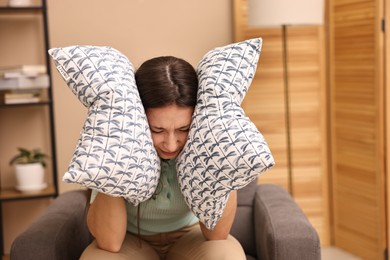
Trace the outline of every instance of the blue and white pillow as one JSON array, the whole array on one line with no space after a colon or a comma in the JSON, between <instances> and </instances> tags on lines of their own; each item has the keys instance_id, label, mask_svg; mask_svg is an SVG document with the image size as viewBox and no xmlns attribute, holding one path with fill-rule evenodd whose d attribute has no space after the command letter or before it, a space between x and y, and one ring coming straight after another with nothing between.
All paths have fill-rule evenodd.
<instances>
[{"instance_id":1,"label":"blue and white pillow","mask_svg":"<svg viewBox=\"0 0 390 260\"><path fill-rule=\"evenodd\" d=\"M262 173L274 165L274 160L268 146L261 133L245 114L241 106L242 102L254 76L260 55L262 44L261 38L257 38L213 49L204 56L198 65L197 70L199 81L199 87L197 101L187 142L177 161L177 170L180 187L187 204L192 211L207 228L213 229L220 218L225 207L231 191L241 189L255 179Z\"/></svg>"},{"instance_id":2,"label":"blue and white pillow","mask_svg":"<svg viewBox=\"0 0 390 260\"><path fill-rule=\"evenodd\" d=\"M133 65L122 53L110 47L86 46L70 46L68 47L50 49L49 53L53 58L58 70L71 90L88 109L88 115L84 125L77 145L67 171L63 177L63 181L71 183L77 183L94 190L114 196L121 196L134 205L146 200L152 196L157 186L160 173L160 161L153 144L145 112L135 82Z\"/></svg>"}]
</instances>

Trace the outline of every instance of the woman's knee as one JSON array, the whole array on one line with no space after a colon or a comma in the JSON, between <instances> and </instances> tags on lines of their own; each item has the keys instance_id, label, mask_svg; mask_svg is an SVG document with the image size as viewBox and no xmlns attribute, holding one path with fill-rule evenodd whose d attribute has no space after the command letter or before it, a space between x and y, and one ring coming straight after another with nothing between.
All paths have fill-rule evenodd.
<instances>
[{"instance_id":1,"label":"woman's knee","mask_svg":"<svg viewBox=\"0 0 390 260\"><path fill-rule=\"evenodd\" d=\"M166 259L169 260L214 260L218 259L225 260L245 260L246 258L243 248L240 244L233 236L229 235L228 239L224 240L215 240L207 241L203 236L200 230L193 230L176 242L174 246L169 251Z\"/></svg>"},{"instance_id":2,"label":"woman's knee","mask_svg":"<svg viewBox=\"0 0 390 260\"><path fill-rule=\"evenodd\" d=\"M205 241L201 248L204 254L204 259L211 260L211 259L236 260L245 260L246 258L244 251L240 243L233 237L229 236L227 240L219 240Z\"/></svg>"},{"instance_id":3,"label":"woman's knee","mask_svg":"<svg viewBox=\"0 0 390 260\"><path fill-rule=\"evenodd\" d=\"M127 260L131 259L138 260L158 260L160 259L158 255L151 246L141 240L137 237L131 234L127 234L123 243L119 251L115 253L100 249L94 240L84 251L80 259L83 260L90 260L88 259L95 260L104 259Z\"/></svg>"}]
</instances>

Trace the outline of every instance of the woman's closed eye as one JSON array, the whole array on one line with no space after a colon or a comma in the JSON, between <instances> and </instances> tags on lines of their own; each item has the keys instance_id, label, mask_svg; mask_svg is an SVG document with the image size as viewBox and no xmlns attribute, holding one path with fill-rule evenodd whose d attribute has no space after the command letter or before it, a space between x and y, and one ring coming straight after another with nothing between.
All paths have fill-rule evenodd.
<instances>
[{"instance_id":1,"label":"woman's closed eye","mask_svg":"<svg viewBox=\"0 0 390 260\"><path fill-rule=\"evenodd\" d=\"M151 132L156 134L163 133L163 130L159 129L155 129L151 128Z\"/></svg>"},{"instance_id":2,"label":"woman's closed eye","mask_svg":"<svg viewBox=\"0 0 390 260\"><path fill-rule=\"evenodd\" d=\"M178 129L178 131L183 132L188 132L189 130L189 128L187 127L185 128Z\"/></svg>"},{"instance_id":3,"label":"woman's closed eye","mask_svg":"<svg viewBox=\"0 0 390 260\"><path fill-rule=\"evenodd\" d=\"M167 130L163 128L155 127L151 127L150 129L152 133L158 134L161 133L168 131ZM185 133L189 132L190 127L188 126L184 126L186 127L181 127L175 130L175 132L180 132Z\"/></svg>"}]
</instances>

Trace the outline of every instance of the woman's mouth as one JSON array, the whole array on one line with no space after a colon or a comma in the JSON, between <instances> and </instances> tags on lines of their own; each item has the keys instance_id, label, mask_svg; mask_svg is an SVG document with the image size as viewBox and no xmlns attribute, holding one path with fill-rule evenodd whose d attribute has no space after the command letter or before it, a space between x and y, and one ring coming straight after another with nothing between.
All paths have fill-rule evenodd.
<instances>
[{"instance_id":1,"label":"woman's mouth","mask_svg":"<svg viewBox=\"0 0 390 260\"><path fill-rule=\"evenodd\" d=\"M168 157L171 158L176 156L177 155L177 151L171 152L161 151L162 155L161 157L166 158L164 157Z\"/></svg>"}]
</instances>

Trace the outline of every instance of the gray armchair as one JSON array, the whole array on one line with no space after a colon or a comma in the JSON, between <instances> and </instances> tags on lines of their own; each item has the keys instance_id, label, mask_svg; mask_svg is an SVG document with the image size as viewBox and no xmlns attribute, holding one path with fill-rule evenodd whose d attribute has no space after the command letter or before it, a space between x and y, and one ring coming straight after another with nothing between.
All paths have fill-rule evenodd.
<instances>
[{"instance_id":1,"label":"gray armchair","mask_svg":"<svg viewBox=\"0 0 390 260\"><path fill-rule=\"evenodd\" d=\"M240 241L247 255L247 259L274 260L316 260L321 258L319 237L301 210L286 191L279 186L268 184L258 185L254 182L238 191L238 209L231 233ZM11 260L27 260L31 259L50 260L57 260L61 259L68 260L78 259L84 249L90 242L91 238L85 223L85 207L87 203L87 192L79 190L67 192L59 196L38 219L15 239L12 245L10 255Z\"/></svg>"}]
</instances>

